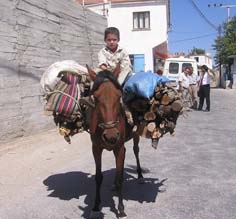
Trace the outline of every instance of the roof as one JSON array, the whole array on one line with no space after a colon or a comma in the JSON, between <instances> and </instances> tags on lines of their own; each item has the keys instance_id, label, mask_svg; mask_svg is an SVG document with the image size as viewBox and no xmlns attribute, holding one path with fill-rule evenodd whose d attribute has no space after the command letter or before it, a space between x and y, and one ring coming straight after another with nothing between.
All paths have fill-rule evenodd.
<instances>
[{"instance_id":1,"label":"roof","mask_svg":"<svg viewBox=\"0 0 236 219\"><path fill-rule=\"evenodd\" d=\"M194 62L192 61L196 62L196 60L194 59L187 58L181 57L177 57L179 58L168 58L167 60L173 61L184 62Z\"/></svg>"},{"instance_id":2,"label":"roof","mask_svg":"<svg viewBox=\"0 0 236 219\"><path fill-rule=\"evenodd\" d=\"M156 3L160 1L161 3L165 2L167 5L167 18L168 30L169 32L170 24L170 0L74 0L80 4L89 5L93 6L102 5L104 2L105 4L112 3L138 3L138 2L142 3L146 3L155 2Z\"/></svg>"},{"instance_id":3,"label":"roof","mask_svg":"<svg viewBox=\"0 0 236 219\"><path fill-rule=\"evenodd\" d=\"M192 54L188 56L191 57L198 57L202 56L210 58L212 58L210 55L206 54Z\"/></svg>"},{"instance_id":4,"label":"roof","mask_svg":"<svg viewBox=\"0 0 236 219\"><path fill-rule=\"evenodd\" d=\"M100 0L75 0L79 3L82 4L84 2L85 5L96 4L109 2L114 3L119 3L128 2L126 3L131 2L143 2L148 1L146 2L150 1L154 1L152 0L106 0L108 1Z\"/></svg>"}]
</instances>

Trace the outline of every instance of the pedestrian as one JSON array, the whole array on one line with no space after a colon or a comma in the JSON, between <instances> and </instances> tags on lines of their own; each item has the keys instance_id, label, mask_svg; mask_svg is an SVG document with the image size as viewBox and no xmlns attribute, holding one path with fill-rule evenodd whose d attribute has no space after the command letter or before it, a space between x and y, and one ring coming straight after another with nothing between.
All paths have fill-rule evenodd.
<instances>
[{"instance_id":1,"label":"pedestrian","mask_svg":"<svg viewBox=\"0 0 236 219\"><path fill-rule=\"evenodd\" d=\"M185 101L188 101L189 91L189 80L188 76L190 71L190 67L185 67L184 72L180 73L178 80L178 89L182 96Z\"/></svg>"},{"instance_id":2,"label":"pedestrian","mask_svg":"<svg viewBox=\"0 0 236 219\"><path fill-rule=\"evenodd\" d=\"M119 30L115 27L109 27L105 29L104 35L105 47L100 50L98 54L98 56L99 68L103 70L108 70L113 71L117 65L118 64L120 64L121 69L120 73L118 77L118 81L122 86L126 80L132 75L132 68L129 56L125 49L120 47L119 43L120 39L120 35Z\"/></svg>"},{"instance_id":3,"label":"pedestrian","mask_svg":"<svg viewBox=\"0 0 236 219\"><path fill-rule=\"evenodd\" d=\"M160 75L158 76L163 76L163 67L159 67L157 71L156 70L156 74Z\"/></svg>"},{"instance_id":4,"label":"pedestrian","mask_svg":"<svg viewBox=\"0 0 236 219\"><path fill-rule=\"evenodd\" d=\"M200 111L202 110L204 103L205 98L206 100L206 109L203 111L210 111L210 86L211 78L208 67L206 65L202 65L201 68L201 69L198 82L199 88L198 94L199 98L199 102L198 109Z\"/></svg>"},{"instance_id":5,"label":"pedestrian","mask_svg":"<svg viewBox=\"0 0 236 219\"><path fill-rule=\"evenodd\" d=\"M198 75L192 71L194 70L192 69L194 68L190 67L190 71L188 75L189 81L189 91L191 96L192 102L191 100L192 104L191 108L196 109L197 109L198 102L197 104L198 94L197 96L198 88L197 83Z\"/></svg>"}]
</instances>

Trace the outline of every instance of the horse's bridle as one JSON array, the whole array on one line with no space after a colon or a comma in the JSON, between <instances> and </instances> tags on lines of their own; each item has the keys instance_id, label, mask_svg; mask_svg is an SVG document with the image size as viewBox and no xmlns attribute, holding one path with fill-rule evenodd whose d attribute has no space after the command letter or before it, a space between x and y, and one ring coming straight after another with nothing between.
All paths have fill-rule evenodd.
<instances>
[{"instance_id":1,"label":"horse's bridle","mask_svg":"<svg viewBox=\"0 0 236 219\"><path fill-rule=\"evenodd\" d=\"M103 129L110 129L115 127L119 122L119 120L115 121L111 121L104 123L99 123L98 126L99 127Z\"/></svg>"},{"instance_id":2,"label":"horse's bridle","mask_svg":"<svg viewBox=\"0 0 236 219\"><path fill-rule=\"evenodd\" d=\"M99 127L104 130L106 129L110 129L116 127L117 124L119 124L119 120L115 120L117 121L109 121L105 123L98 123L98 127ZM93 102L96 108L96 102L94 98L92 98L93 100ZM110 81L110 80L106 78L103 82L107 82Z\"/></svg>"}]
</instances>

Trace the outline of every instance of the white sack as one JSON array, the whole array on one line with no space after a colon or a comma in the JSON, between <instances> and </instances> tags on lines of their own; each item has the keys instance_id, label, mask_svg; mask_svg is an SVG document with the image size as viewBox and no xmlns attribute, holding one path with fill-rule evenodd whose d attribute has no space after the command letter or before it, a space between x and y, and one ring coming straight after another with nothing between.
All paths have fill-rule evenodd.
<instances>
[{"instance_id":1,"label":"white sack","mask_svg":"<svg viewBox=\"0 0 236 219\"><path fill-rule=\"evenodd\" d=\"M81 65L79 65L76 61L70 60L65 60L57 62L56 62L49 66L43 74L40 81L40 84L44 92L52 91L57 83L61 78L57 75L62 71L66 71L73 72L79 74L88 74L87 70L88 69Z\"/></svg>"}]
</instances>

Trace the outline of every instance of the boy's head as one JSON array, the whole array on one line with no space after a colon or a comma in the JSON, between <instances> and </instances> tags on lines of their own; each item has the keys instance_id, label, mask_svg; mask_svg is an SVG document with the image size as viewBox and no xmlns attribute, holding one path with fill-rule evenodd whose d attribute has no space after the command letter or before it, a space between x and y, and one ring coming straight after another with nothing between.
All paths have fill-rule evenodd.
<instances>
[{"instance_id":1,"label":"boy's head","mask_svg":"<svg viewBox=\"0 0 236 219\"><path fill-rule=\"evenodd\" d=\"M119 30L115 27L109 27L105 29L104 38L104 42L105 40L106 45L110 50L115 51L117 49L118 43L120 39L120 35Z\"/></svg>"}]
</instances>

